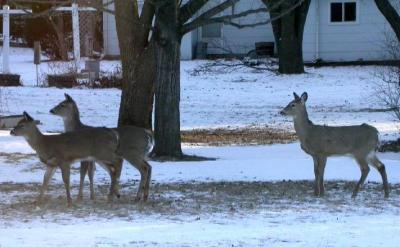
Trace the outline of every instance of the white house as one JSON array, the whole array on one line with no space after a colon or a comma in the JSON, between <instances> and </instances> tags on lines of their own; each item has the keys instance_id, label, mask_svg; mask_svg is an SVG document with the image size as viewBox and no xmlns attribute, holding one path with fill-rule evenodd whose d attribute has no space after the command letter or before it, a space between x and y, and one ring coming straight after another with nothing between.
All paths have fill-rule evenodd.
<instances>
[{"instance_id":1,"label":"white house","mask_svg":"<svg viewBox=\"0 0 400 247\"><path fill-rule=\"evenodd\" d=\"M327 61L355 61L362 60L366 61L387 59L384 49L385 38L394 34L386 20L377 8L373 0L312 0L308 14L304 33L303 46L304 60L310 62L320 59ZM255 42L275 42L271 24L251 28L239 29L229 25L213 24L196 30L186 35L182 42L182 59L191 59L195 57L197 42L208 42L207 54L224 54L228 53L245 54L255 49ZM104 45L106 55L117 56L119 53L114 16L104 13ZM240 2L232 8L228 9L222 14L237 13L246 9L257 8L264 6L260 0L248 0ZM237 21L244 23L266 19L265 14L243 18ZM395 0L396 8L400 9L399 2Z\"/></svg>"}]
</instances>

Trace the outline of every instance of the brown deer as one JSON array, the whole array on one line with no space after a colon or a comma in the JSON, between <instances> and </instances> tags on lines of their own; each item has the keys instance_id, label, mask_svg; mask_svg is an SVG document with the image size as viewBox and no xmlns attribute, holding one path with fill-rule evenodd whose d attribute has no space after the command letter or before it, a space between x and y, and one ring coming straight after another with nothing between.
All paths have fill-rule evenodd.
<instances>
[{"instance_id":1,"label":"brown deer","mask_svg":"<svg viewBox=\"0 0 400 247\"><path fill-rule=\"evenodd\" d=\"M153 144L153 139L152 132L143 128L132 126L125 126L112 129L118 133L119 138L119 146L118 150L121 155L121 158L125 159L132 165L140 171L141 179L138 192L136 197L136 201L139 201L142 197L145 202L148 198L151 175L151 167L147 161L147 156L151 149ZM75 101L67 94L65 94L65 99L49 111L53 114L62 117L66 131L78 129L94 128L92 126L84 125L81 121L78 107ZM81 169L81 183L80 190L81 190L86 172L85 167ZM121 169L117 170L117 180L119 180ZM90 165L89 168L89 179L91 174L90 170Z\"/></svg>"},{"instance_id":2,"label":"brown deer","mask_svg":"<svg viewBox=\"0 0 400 247\"><path fill-rule=\"evenodd\" d=\"M55 107L50 110L50 113L57 115L62 117L64 125L65 132L69 132L74 131L92 128L94 127L83 124L80 120L80 115L78 109L75 104L68 104L73 101L71 97L67 94L64 95L66 99ZM90 199L93 200L95 199L94 185L94 181L95 163L92 161L81 161L80 174L80 179L79 192L77 197L78 201L83 200L83 193L84 181L86 174L88 174L90 185ZM121 159L117 165L118 167L117 171L121 171L120 166L121 168L123 160ZM69 110L68 107L73 107L73 109Z\"/></svg>"},{"instance_id":3,"label":"brown deer","mask_svg":"<svg viewBox=\"0 0 400 247\"><path fill-rule=\"evenodd\" d=\"M106 128L93 128L56 135L43 135L38 128L34 119L25 112L23 114L24 117L10 133L11 135L24 137L30 146L36 151L39 158L47 167L38 201L41 202L44 194L53 175L57 167L61 167L62 176L66 191L68 206L72 206L72 201L70 193L70 165L76 161L87 160L92 160L97 162L103 166L111 175L111 182L110 195L118 192L116 187L117 183L117 169L114 165L120 161L120 155L117 154L119 145L119 138L117 132Z\"/></svg>"},{"instance_id":4,"label":"brown deer","mask_svg":"<svg viewBox=\"0 0 400 247\"><path fill-rule=\"evenodd\" d=\"M385 199L389 196L389 188L386 171L384 164L380 161L376 155L376 150L378 143L378 133L377 129L367 124L352 126L342 126L334 127L322 125L315 125L309 120L305 104L309 95L305 92L300 97L294 92L294 98L280 113L284 115L292 116L294 121L294 127L301 144L301 148L308 154L312 156L314 162L315 184L315 195L320 196L324 196L324 187L323 182L324 174L327 158L331 156L338 156L351 155L357 162L361 171L361 176L353 191L352 198L356 197L361 186L365 181L370 170L369 165L371 165L377 169L381 175L383 183Z\"/></svg>"}]
</instances>

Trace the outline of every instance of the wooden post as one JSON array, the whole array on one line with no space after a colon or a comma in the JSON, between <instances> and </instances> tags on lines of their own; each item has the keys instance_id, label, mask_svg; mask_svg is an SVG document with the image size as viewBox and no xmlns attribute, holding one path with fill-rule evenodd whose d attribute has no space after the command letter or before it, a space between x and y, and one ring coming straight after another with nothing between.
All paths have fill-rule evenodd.
<instances>
[{"instance_id":1,"label":"wooden post","mask_svg":"<svg viewBox=\"0 0 400 247\"><path fill-rule=\"evenodd\" d=\"M3 8L3 49L2 53L3 59L3 72L4 74L8 74L10 72L9 65L9 52L10 46L9 41L10 43L9 36L9 29L10 25L9 22L10 14L9 12L10 8L8 5L4 5Z\"/></svg>"},{"instance_id":2,"label":"wooden post","mask_svg":"<svg viewBox=\"0 0 400 247\"><path fill-rule=\"evenodd\" d=\"M41 61L41 49L40 42L38 41L34 41L34 63L36 66L36 74L37 86L39 86L39 76L38 67Z\"/></svg>"},{"instance_id":3,"label":"wooden post","mask_svg":"<svg viewBox=\"0 0 400 247\"><path fill-rule=\"evenodd\" d=\"M79 15L78 4L74 3L72 3L72 19L73 37L74 57L75 62L78 69L80 58L80 40L79 21Z\"/></svg>"},{"instance_id":4,"label":"wooden post","mask_svg":"<svg viewBox=\"0 0 400 247\"><path fill-rule=\"evenodd\" d=\"M2 52L3 62L2 67L3 65L3 72L4 74L8 74L10 73L9 60L10 40L10 15L13 14L27 14L33 12L29 9L22 10L18 9L14 9L10 10L10 8L8 5L4 5L2 10L0 10L0 15L4 16L3 17L3 48Z\"/></svg>"}]
</instances>

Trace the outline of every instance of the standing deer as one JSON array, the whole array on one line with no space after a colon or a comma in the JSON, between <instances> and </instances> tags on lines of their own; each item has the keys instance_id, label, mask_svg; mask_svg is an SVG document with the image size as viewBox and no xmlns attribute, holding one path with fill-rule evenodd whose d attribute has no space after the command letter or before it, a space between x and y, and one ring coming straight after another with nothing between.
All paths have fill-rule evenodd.
<instances>
[{"instance_id":1,"label":"standing deer","mask_svg":"<svg viewBox=\"0 0 400 247\"><path fill-rule=\"evenodd\" d=\"M361 171L361 176L353 191L352 198L356 197L361 186L365 181L370 170L369 165L371 165L377 169L381 175L383 183L385 199L389 196L389 189L385 167L383 163L378 158L375 153L378 143L378 133L377 129L367 124L352 126L345 126L333 127L314 124L309 120L305 104L309 95L305 92L300 97L294 92L294 100L289 103L280 113L284 115L292 116L294 120L294 127L301 144L301 148L308 154L312 156L314 162L315 184L315 196L324 196L324 187L323 182L324 174L327 158L331 156L344 155L351 155L357 162Z\"/></svg>"},{"instance_id":2,"label":"standing deer","mask_svg":"<svg viewBox=\"0 0 400 247\"><path fill-rule=\"evenodd\" d=\"M65 94L65 100L57 105L57 106L50 110L50 113L61 116L63 120L65 132L69 132L79 130L88 129L94 127L83 124L80 120L79 112L75 104L68 104L73 101L71 97L67 94ZM88 174L90 185L90 199L93 200L95 199L94 184L93 179L94 181L95 163L92 161L81 161L80 174L80 179L79 192L77 197L79 201L83 199L83 191L84 181L86 174ZM121 170L122 162L122 158L116 165L118 169L117 170L119 173Z\"/></svg>"},{"instance_id":3,"label":"standing deer","mask_svg":"<svg viewBox=\"0 0 400 247\"><path fill-rule=\"evenodd\" d=\"M122 158L128 161L133 166L139 170L141 178L136 198L138 202L142 197L145 202L148 199L151 176L151 167L147 161L147 156L151 149L153 144L153 139L152 132L143 128L132 126L125 126L112 129L118 133L119 138L119 146L118 151ZM65 94L65 99L49 111L53 114L62 117L66 131L71 130L69 129L94 128L83 124L81 124L79 110L75 101L67 94ZM81 185L80 190L81 190L86 172L85 167L81 169ZM117 180L119 180L121 169L117 170ZM91 173L89 168L89 178Z\"/></svg>"},{"instance_id":4,"label":"standing deer","mask_svg":"<svg viewBox=\"0 0 400 247\"><path fill-rule=\"evenodd\" d=\"M68 206L72 206L72 199L70 193L70 165L76 161L87 160L92 160L97 162L103 166L111 175L111 182L110 195L117 193L116 189L117 181L117 170L114 164L118 164L120 157L117 153L119 145L119 140L118 133L110 129L104 128L93 128L56 135L43 135L37 127L37 122L25 112L23 114L24 117L10 133L11 135L24 137L28 143L38 154L39 158L47 167L38 201L40 202L57 167L61 167L62 176L66 191Z\"/></svg>"}]
</instances>

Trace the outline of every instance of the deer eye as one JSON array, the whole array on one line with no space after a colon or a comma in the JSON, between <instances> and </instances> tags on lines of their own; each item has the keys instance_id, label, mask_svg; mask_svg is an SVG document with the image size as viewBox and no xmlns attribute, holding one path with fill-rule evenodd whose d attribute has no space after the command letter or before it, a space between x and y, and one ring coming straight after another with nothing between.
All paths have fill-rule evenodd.
<instances>
[{"instance_id":1,"label":"deer eye","mask_svg":"<svg viewBox=\"0 0 400 247\"><path fill-rule=\"evenodd\" d=\"M293 103L292 102L291 107L295 107L295 104Z\"/></svg>"}]
</instances>

